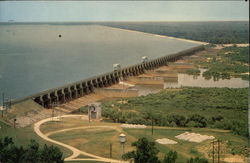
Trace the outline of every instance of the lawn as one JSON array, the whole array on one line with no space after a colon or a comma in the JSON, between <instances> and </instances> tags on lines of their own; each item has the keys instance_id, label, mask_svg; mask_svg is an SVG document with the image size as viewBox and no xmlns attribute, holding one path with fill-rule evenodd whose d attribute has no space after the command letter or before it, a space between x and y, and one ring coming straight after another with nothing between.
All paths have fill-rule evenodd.
<instances>
[{"instance_id":1,"label":"lawn","mask_svg":"<svg viewBox=\"0 0 250 163\"><path fill-rule=\"evenodd\" d=\"M0 127L1 125L0 132L0 138L3 137L7 137L5 136L12 137L13 139L15 144L19 146L27 146L29 143L31 139L33 139L37 141L40 145L42 148L44 144L57 146L58 147L61 149L64 154L64 157L66 157L72 154L72 152L60 146L58 146L54 144L48 142L39 137L34 131L33 129L33 125L27 127L21 128L13 128L13 127L6 124L0 121Z\"/></svg>"},{"instance_id":2,"label":"lawn","mask_svg":"<svg viewBox=\"0 0 250 163\"><path fill-rule=\"evenodd\" d=\"M72 126L76 127L72 122L74 121L76 125L77 124L82 124L78 127L91 126L112 126L118 129L103 128L97 127L94 128L76 129L70 131L66 131L50 135L50 138L54 139L58 141L63 142L84 151L100 156L110 158L110 145L112 142L112 158L119 159L121 156L121 152L122 148L118 140L119 134L122 132L127 135L127 141L125 145L125 152L133 150L131 143L135 141L139 138L144 136L153 141L160 138L168 138L174 140L178 142L178 144L172 145L163 145L156 143L157 148L160 150L159 156L162 160L165 154L170 150L174 150L178 152L178 158L177 162L185 162L188 158L198 156L206 157L211 159L211 140L208 140L201 143L194 143L181 140L174 137L186 131L193 132L207 135L211 135L218 139L222 140L223 144L221 148L228 150L223 151L222 156L222 160L224 157L233 156L229 153L234 149L234 150L239 147L247 147L247 138L235 135L227 130L223 130L204 128L189 128L167 127L155 127L154 131L154 135L152 137L151 131L151 127L144 129L131 129L127 128L123 129L119 127L121 125L117 123L95 122L87 123L78 118L74 120L71 117L70 119L64 118L61 122L53 123L45 123L43 126L43 130L49 132L47 128L51 128L53 125L62 127L56 129L58 130L64 129L63 124L66 128L70 128L67 124L68 122ZM85 156L81 157L82 158L86 158ZM60 126L59 123L63 123ZM210 156L206 155L210 153Z\"/></svg>"}]
</instances>

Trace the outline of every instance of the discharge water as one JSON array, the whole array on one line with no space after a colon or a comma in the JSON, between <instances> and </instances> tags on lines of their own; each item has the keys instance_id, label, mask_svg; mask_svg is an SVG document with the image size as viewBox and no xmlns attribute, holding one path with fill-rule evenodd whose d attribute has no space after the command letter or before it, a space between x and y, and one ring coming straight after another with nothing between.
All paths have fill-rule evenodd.
<instances>
[{"instance_id":1,"label":"discharge water","mask_svg":"<svg viewBox=\"0 0 250 163\"><path fill-rule=\"evenodd\" d=\"M0 93L4 92L6 97L14 99L24 97L42 91L80 80L81 80L113 70L113 64L118 63L123 67L142 62L142 57L147 56L152 59L167 55L188 49L199 45L199 44L162 37L151 34L137 32L96 25L76 25L36 24L14 24L8 25L0 24Z\"/></svg>"}]
</instances>

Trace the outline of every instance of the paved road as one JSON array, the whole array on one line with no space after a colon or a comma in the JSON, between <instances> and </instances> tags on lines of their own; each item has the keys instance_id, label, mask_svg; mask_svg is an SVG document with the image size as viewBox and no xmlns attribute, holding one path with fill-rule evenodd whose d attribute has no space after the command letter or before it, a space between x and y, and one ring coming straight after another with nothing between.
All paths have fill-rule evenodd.
<instances>
[{"instance_id":1,"label":"paved road","mask_svg":"<svg viewBox=\"0 0 250 163\"><path fill-rule=\"evenodd\" d=\"M63 143L52 139L48 137L50 135L56 133L73 130L78 129L82 129L94 127L111 128L120 132L122 130L118 128L111 126L92 126L80 127L76 127L72 128L64 129L57 131L50 132L46 134L43 134L40 129L40 126L44 123L49 122L47 121L52 121L52 118L46 118L34 124L34 130L36 133L38 135L45 140L53 143L64 147L72 151L73 153L72 155L66 158L65 157L65 161L85 161L89 160L96 161L101 161L105 162L118 163L124 162L125 161L111 159L102 157L92 154L82 151L74 147ZM87 116L83 115L65 115L59 117L81 117L87 120ZM81 159L82 158L77 158L80 154L91 157L93 157L93 159L89 158L85 158ZM54 117L54 119L60 118L58 117Z\"/></svg>"}]
</instances>

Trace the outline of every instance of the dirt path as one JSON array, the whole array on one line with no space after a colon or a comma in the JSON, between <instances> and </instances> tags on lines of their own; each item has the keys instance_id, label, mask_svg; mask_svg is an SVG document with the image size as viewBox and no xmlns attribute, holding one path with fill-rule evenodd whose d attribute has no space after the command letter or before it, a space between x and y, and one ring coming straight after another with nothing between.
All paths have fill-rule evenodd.
<instances>
[{"instance_id":1,"label":"dirt path","mask_svg":"<svg viewBox=\"0 0 250 163\"><path fill-rule=\"evenodd\" d=\"M40 126L45 123L53 120L51 119L53 118L46 118L34 124L34 130L38 136L39 136L45 140L53 143L64 147L72 151L73 153L72 155L66 158L65 157L65 161L80 161L86 160L99 161L115 163L121 163L121 160L116 160L102 157L92 154L82 151L76 148L58 141L52 139L48 137L50 135L56 133L73 130L76 129L80 129L96 127L110 128L114 129L118 131L120 131L122 130L117 127L109 126L96 126L78 127L72 128L59 130L59 131L50 132L46 134L43 134L40 129ZM87 116L85 115L65 115L59 117L79 117L86 118L87 121ZM95 158L93 159L88 158L84 159L80 158L75 158L81 154L84 155ZM60 118L58 117L54 117L54 119L56 118ZM124 162L123 160L122 162Z\"/></svg>"}]
</instances>

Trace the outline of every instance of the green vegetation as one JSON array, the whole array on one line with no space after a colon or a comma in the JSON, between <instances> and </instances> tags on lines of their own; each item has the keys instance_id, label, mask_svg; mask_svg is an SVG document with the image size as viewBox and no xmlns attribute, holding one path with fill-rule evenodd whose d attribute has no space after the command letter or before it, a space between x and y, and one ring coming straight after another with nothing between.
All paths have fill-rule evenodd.
<instances>
[{"instance_id":1,"label":"green vegetation","mask_svg":"<svg viewBox=\"0 0 250 163\"><path fill-rule=\"evenodd\" d=\"M120 28L138 31L155 34L171 36L175 37L188 39L206 42L217 44L238 43L248 43L249 37L249 24L247 21L237 22L239 21L235 22L119 22L101 23L97 23L103 25Z\"/></svg>"},{"instance_id":2,"label":"green vegetation","mask_svg":"<svg viewBox=\"0 0 250 163\"><path fill-rule=\"evenodd\" d=\"M134 160L135 163L159 163L161 162L158 157L157 155L159 152L159 151L156 147L156 146L155 142L150 142L147 138L143 137L141 138L140 138L135 142L132 143L132 146L134 146L137 148L135 150L127 153L123 155L123 159L128 160ZM177 152L175 151L169 151L165 156L163 162L164 163L175 163L177 158ZM191 158L190 160L187 160L187 163L208 163L208 160L204 158L202 158L196 157L195 159Z\"/></svg>"},{"instance_id":3,"label":"green vegetation","mask_svg":"<svg viewBox=\"0 0 250 163\"><path fill-rule=\"evenodd\" d=\"M227 149L226 153L227 155L222 154L222 159L230 154L235 154L243 156L248 154L246 150L247 146L247 138L240 136L234 134L228 131L216 129L202 128L193 128L187 127L183 128L169 127L164 127L154 126L154 133L152 136L151 130L151 126L144 129L134 128L121 128L120 124L116 123L96 122L94 121L89 123L86 119L84 122L81 118L72 118L68 117L62 119L56 123L48 122L42 125L42 132L45 134L54 131L62 130L68 128L84 127L77 129L55 133L49 136L51 138L55 140L59 141L77 148L83 151L104 157L109 158L110 154L109 150L110 148L110 144L112 144L112 158L117 159L121 159L121 146L118 138L121 132L125 134L127 139L125 146L125 152L136 150L130 144L140 138L145 137L150 141L155 142L156 139L167 138L178 142L178 144L170 145L165 145L157 143L155 145L159 152L157 156L160 160L164 160L164 158L169 151L178 151L178 156L175 162L186 162L190 158L201 157L205 157L211 159L211 155L212 150L210 140L199 143L195 143L181 140L174 137L185 132L191 132L198 133L204 135L209 135L213 136L217 139L219 139L223 142L221 146ZM82 155L76 158L90 158ZM110 126L106 128L97 126ZM209 157L205 154L210 154Z\"/></svg>"},{"instance_id":4,"label":"green vegetation","mask_svg":"<svg viewBox=\"0 0 250 163\"><path fill-rule=\"evenodd\" d=\"M185 163L209 163L207 159L203 158L195 157L197 158L192 158Z\"/></svg>"},{"instance_id":5,"label":"green vegetation","mask_svg":"<svg viewBox=\"0 0 250 163\"><path fill-rule=\"evenodd\" d=\"M50 145L54 145L51 143L46 141L41 138L34 132L33 127L34 126L29 126L22 128L15 128L6 124L2 122L1 123L1 118L0 121L0 138L8 137L12 137L15 144L15 145L20 146L27 147L27 143L28 145L30 142L30 140L35 140L41 146L43 146L45 144ZM72 152L60 146L56 146L60 148L64 155L64 157L68 156L72 154Z\"/></svg>"},{"instance_id":6,"label":"green vegetation","mask_svg":"<svg viewBox=\"0 0 250 163\"><path fill-rule=\"evenodd\" d=\"M248 88L242 88L192 88L186 87L180 90L164 90L159 93L146 96L127 98L128 103L119 103L118 100L109 101L102 104L103 111L102 115L113 120L115 122L151 125L152 119L157 126L184 127L204 127L217 128L229 130L236 134L244 136L248 136L247 121L248 95Z\"/></svg>"},{"instance_id":7,"label":"green vegetation","mask_svg":"<svg viewBox=\"0 0 250 163\"><path fill-rule=\"evenodd\" d=\"M175 163L177 158L177 152L175 151L169 151L165 156L163 162L164 163Z\"/></svg>"},{"instance_id":8,"label":"green vegetation","mask_svg":"<svg viewBox=\"0 0 250 163\"><path fill-rule=\"evenodd\" d=\"M0 139L0 162L13 163L23 162L30 163L34 162L39 163L45 163L43 162L50 163L63 163L64 161L62 157L63 155L59 148L52 146L48 146L45 144L42 149L40 148L38 143L34 140L31 140L29 145L25 148L22 146L19 147L15 145L12 139L13 138L5 137L4 140Z\"/></svg>"},{"instance_id":9,"label":"green vegetation","mask_svg":"<svg viewBox=\"0 0 250 163\"><path fill-rule=\"evenodd\" d=\"M127 160L130 159L134 159L134 162L137 163L160 163L159 159L158 159L157 155L159 152L159 151L155 146L155 142L149 142L147 138L143 137L143 138L138 139L138 141L132 143L132 146L136 147L136 150L134 151L129 152L123 155L123 159Z\"/></svg>"},{"instance_id":10,"label":"green vegetation","mask_svg":"<svg viewBox=\"0 0 250 163\"><path fill-rule=\"evenodd\" d=\"M205 56L207 61L203 61L195 62L196 66L201 66L208 69L202 75L207 79L211 79L212 77L215 81L221 78L223 79L227 79L231 77L232 76L236 76L241 77L244 79L249 79L249 74L247 74L249 71L249 62L248 64L249 58L249 48L247 47L228 47L224 48L211 58L209 57L211 56ZM193 72L186 72L190 74Z\"/></svg>"},{"instance_id":11,"label":"green vegetation","mask_svg":"<svg viewBox=\"0 0 250 163\"><path fill-rule=\"evenodd\" d=\"M203 157L208 154L210 159L212 158L212 145L210 140L199 143L194 143L177 139L176 136L185 132L191 132L198 133L204 135L211 135L218 139L222 140L223 143L222 148L227 150L222 155L223 158L231 154L236 154L243 155L247 158L248 154L247 150L248 142L247 138L235 135L227 131L215 129L201 128L172 128L174 127L168 128L154 127L154 134L152 135L150 126L146 129L128 129L130 128L125 129L126 134L134 137L138 139L142 137L146 137L149 141L155 141L156 139L167 138L179 142L175 145L170 145L156 144L156 148L160 150L158 156L162 161L166 154L170 151L178 151L178 156L176 162L186 162L186 160L192 157ZM237 153L233 153L233 149L239 149Z\"/></svg>"},{"instance_id":12,"label":"green vegetation","mask_svg":"<svg viewBox=\"0 0 250 163\"><path fill-rule=\"evenodd\" d=\"M200 70L198 69L187 69L186 72L186 74L193 75L200 75Z\"/></svg>"}]
</instances>

